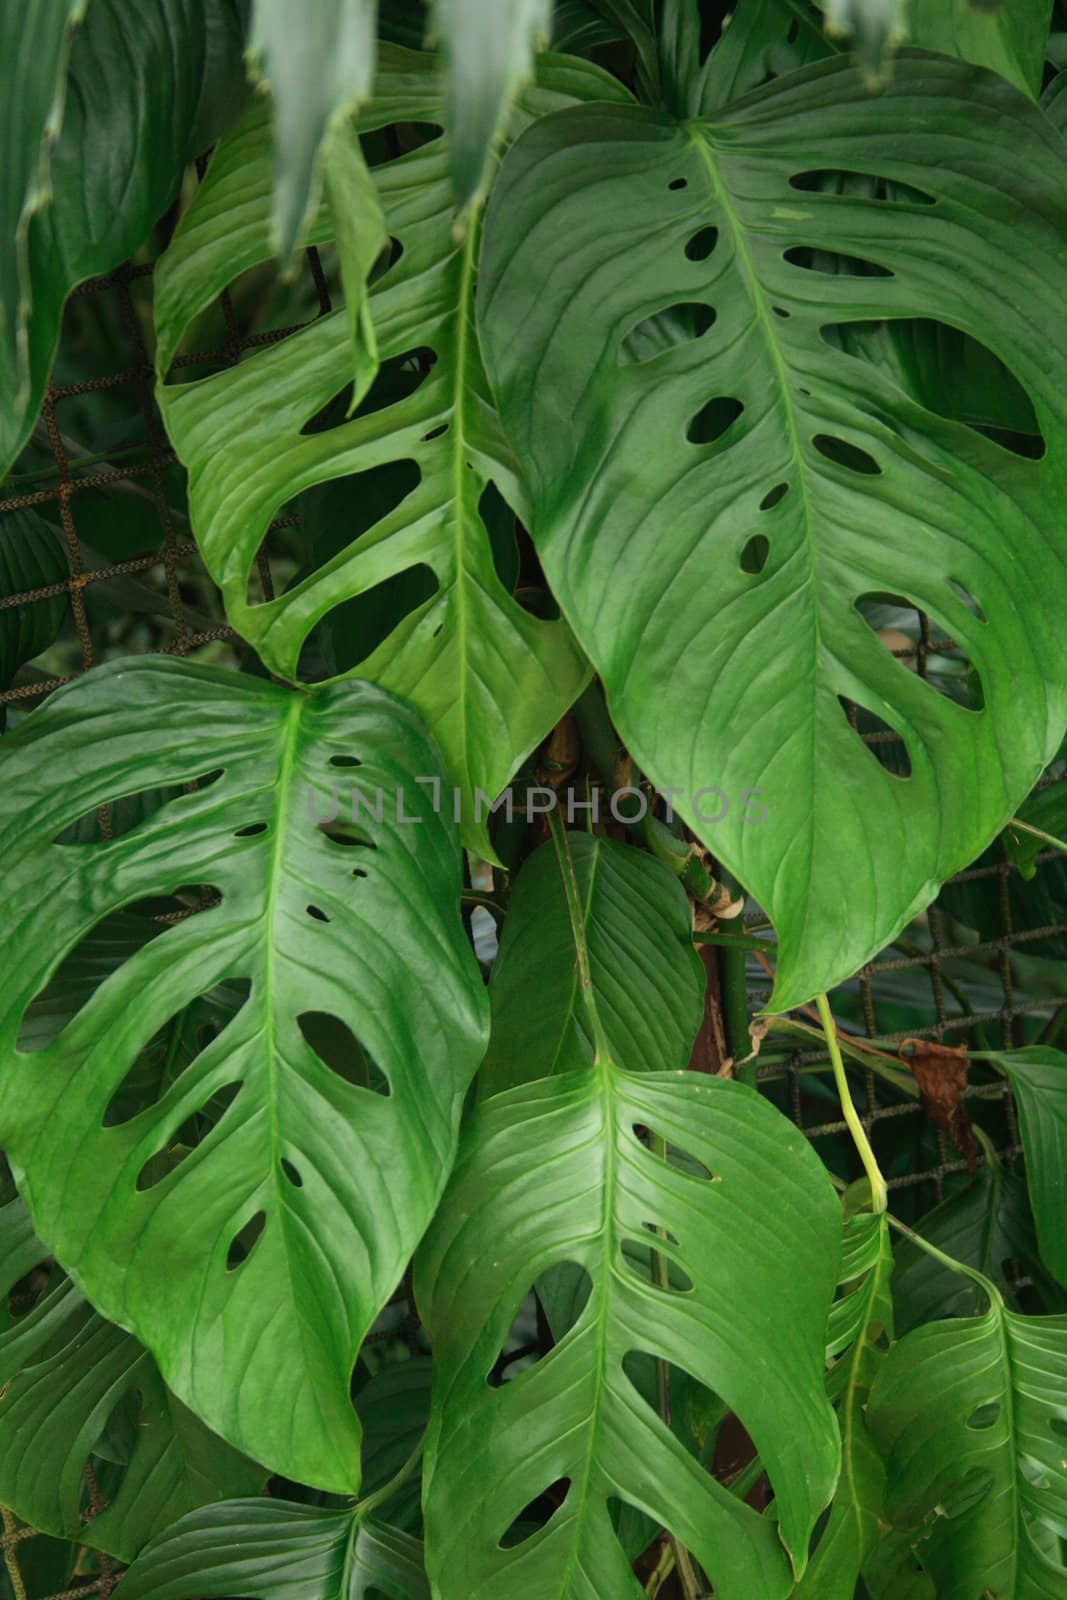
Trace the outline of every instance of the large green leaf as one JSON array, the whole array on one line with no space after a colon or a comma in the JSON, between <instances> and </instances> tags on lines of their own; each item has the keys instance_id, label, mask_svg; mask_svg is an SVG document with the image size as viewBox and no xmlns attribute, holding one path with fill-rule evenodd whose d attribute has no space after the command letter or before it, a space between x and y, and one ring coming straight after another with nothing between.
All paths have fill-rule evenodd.
<instances>
[{"instance_id":1,"label":"large green leaf","mask_svg":"<svg viewBox=\"0 0 1067 1600\"><path fill-rule=\"evenodd\" d=\"M644 1062L657 1070L686 1067L701 1019L706 975L692 944L692 913L680 881L643 852L619 849L602 837L574 832L569 845L591 975L597 992L598 1010L612 1055L639 1069ZM511 901L490 986L493 1018L490 1045L478 1080L488 1094L593 1061L595 1051L581 991L564 883L554 847L546 842L524 866ZM532 982L536 984L536 1003L531 1003Z\"/></svg>"},{"instance_id":2,"label":"large green leaf","mask_svg":"<svg viewBox=\"0 0 1067 1600\"><path fill-rule=\"evenodd\" d=\"M367 97L374 79L376 0L319 0L296 16L287 0L255 0L250 55L261 77L273 92L275 137L272 229L275 251L287 262L314 211L322 176L320 152L330 133Z\"/></svg>"},{"instance_id":3,"label":"large green leaf","mask_svg":"<svg viewBox=\"0 0 1067 1600\"><path fill-rule=\"evenodd\" d=\"M4 160L0 178L0 237L5 242L0 258L0 388L4 411L23 412L28 401L27 324L33 306L34 285L29 263L28 238L32 215L48 202L51 149L62 123L67 63L73 29L83 20L88 0L29 0L28 4L5 6L0 13L0 102L3 106ZM15 452L7 438L0 433L0 479L4 475Z\"/></svg>"},{"instance_id":4,"label":"large green leaf","mask_svg":"<svg viewBox=\"0 0 1067 1600\"><path fill-rule=\"evenodd\" d=\"M830 1370L828 1388L836 1403L842 1447L841 1475L829 1517L793 1600L853 1600L860 1567L880 1538L885 1487L885 1469L867 1427L866 1410L872 1385L884 1361L884 1352L893 1336L893 1307L889 1286L894 1261L885 1216L862 1218L864 1229L862 1261L864 1275L850 1296L852 1341Z\"/></svg>"},{"instance_id":5,"label":"large green leaf","mask_svg":"<svg viewBox=\"0 0 1067 1600\"><path fill-rule=\"evenodd\" d=\"M450 781L463 791L464 839L487 853L487 835L473 813L477 788L492 799L579 692L588 670L564 623L543 620L523 608L499 577L486 524L485 498L496 490L516 513L525 506L515 464L490 401L472 324L477 240L472 228L461 246L454 242L447 148L439 138L374 168L389 231L404 253L375 285L369 299L384 371L355 416L323 431L301 431L352 378L345 314L337 311L237 366L196 382L159 388L167 428L190 473L191 518L206 564L220 586L231 622L277 675L296 678L306 639L324 618L343 635L349 664L409 700L421 712L441 747ZM269 148L264 120L253 112L219 150L159 269L159 368L163 376L190 320L240 270L268 256ZM334 549L276 599L259 605L248 602L249 574L270 522L293 495L356 473L356 507L338 527ZM431 58L384 46L375 99L357 121L365 134L397 122L437 123L442 115L442 88ZM589 64L553 57L520 99L518 125L538 114L595 95L625 98L625 91ZM320 241L331 229L320 217L309 236ZM385 637L372 634L386 612ZM397 584L415 588L398 598Z\"/></svg>"},{"instance_id":6,"label":"large green leaf","mask_svg":"<svg viewBox=\"0 0 1067 1600\"><path fill-rule=\"evenodd\" d=\"M351 1512L323 1510L277 1500L237 1500L187 1515L153 1543L123 1578L123 1600L206 1600L236 1596L246 1600L429 1600L418 1542L394 1529Z\"/></svg>"},{"instance_id":7,"label":"large green leaf","mask_svg":"<svg viewBox=\"0 0 1067 1600\"><path fill-rule=\"evenodd\" d=\"M187 163L213 140L232 103L234 84L240 80L242 33L238 0L92 0L84 24L75 30L71 43L61 131L50 156L47 204L39 203L27 226L23 252L25 279L32 291L32 316L9 305L5 266L3 307L9 331L3 335L0 374L4 403L0 408L0 479L6 473L32 429L50 373L65 297L78 282L121 265L140 245L173 198ZM24 6L4 8L32 55L34 30L24 27ZM21 46L3 57L4 68L21 77ZM16 146L29 132L13 135Z\"/></svg>"},{"instance_id":8,"label":"large green leaf","mask_svg":"<svg viewBox=\"0 0 1067 1600\"><path fill-rule=\"evenodd\" d=\"M801 1571L813 1523L833 1491L838 1443L823 1385L825 1329L841 1241L838 1207L811 1147L768 1103L739 1083L662 1067L609 1027L612 990L592 964L570 836L560 835L559 856L593 1062L576 1031L573 1064L552 1060L558 1030L545 1029L545 1077L482 1101L467 1127L454 1178L416 1261L416 1291L434 1348L435 1396L428 1441L424 1498L428 1569L439 1600L478 1600L506 1593L510 1600L617 1600L642 1593L613 1525L613 1504L638 1509L672 1530L702 1563L722 1600L776 1600L791 1589L791 1568L777 1528L712 1479L645 1399L636 1378L650 1357L672 1364L735 1409L756 1442L774 1485L781 1537ZM499 1388L486 1384L531 1284L568 1263L588 1274L589 1295L576 1320L548 1355ZM543 1528L516 1544L504 1540L526 1507L561 1479L562 1502ZM630 978L634 997L656 1005L676 960L670 951ZM598 840L614 881L648 891L630 846ZM514 1003L538 1007L539 973L528 967L526 992ZM773 1363L753 1357L774 1348Z\"/></svg>"},{"instance_id":9,"label":"large green leaf","mask_svg":"<svg viewBox=\"0 0 1067 1600\"><path fill-rule=\"evenodd\" d=\"M553 0L498 0L488 9L481 0L435 0L433 23L446 62L448 77L446 116L455 194L461 207L481 197L488 182L494 143L504 130L512 101L523 81L533 75L534 51L546 42L552 20Z\"/></svg>"},{"instance_id":10,"label":"large green leaf","mask_svg":"<svg viewBox=\"0 0 1067 1600\"><path fill-rule=\"evenodd\" d=\"M1067 1318L1031 1318L1007 1312L997 1297L985 1316L934 1323L912 1331L890 1353L873 1390L867 1414L872 1432L886 1459L889 1485L888 1512L897 1527L910 1530L912 1547L935 1582L938 1600L977 1600L990 1594L1000 1600L1062 1600L1067 1594L1067 1569L1057 1548L1067 1523L1067 1477L1063 1472L1064 1429L1067 1424Z\"/></svg>"},{"instance_id":11,"label":"large green leaf","mask_svg":"<svg viewBox=\"0 0 1067 1600\"><path fill-rule=\"evenodd\" d=\"M49 647L58 633L68 605L66 592L14 605L2 605L4 600L42 588L67 583L69 567L60 537L33 509L27 509L6 513L0 520L0 688L8 689L19 667Z\"/></svg>"},{"instance_id":12,"label":"large green leaf","mask_svg":"<svg viewBox=\"0 0 1067 1600\"><path fill-rule=\"evenodd\" d=\"M57 1267L48 1274L45 1249L35 1237L23 1204L16 1199L0 1209L0 1291L6 1300L19 1281L36 1270L48 1275L48 1283L30 1310L16 1317L4 1306L0 1344L0 1501L32 1526L55 1535L87 1542L127 1561L181 1515L207 1502L258 1490L266 1473L214 1435L166 1389L150 1356L128 1333L102 1320ZM86 1524L82 1514L86 1463L92 1454L108 1504Z\"/></svg>"},{"instance_id":13,"label":"large green leaf","mask_svg":"<svg viewBox=\"0 0 1067 1600\"><path fill-rule=\"evenodd\" d=\"M976 1270L994 1283L1012 1305L1013 1263L1018 1263L1035 1279L1046 1310L1062 1310L1067 1305L1040 1268L1033 1222L1023 1180L993 1160L985 1162L969 1184L924 1215L916 1225L916 1231L945 1255ZM935 1318L973 1314L985 1303L978 1282L954 1271L918 1244L906 1238L897 1245L893 1292L897 1331L902 1334Z\"/></svg>"},{"instance_id":14,"label":"large green leaf","mask_svg":"<svg viewBox=\"0 0 1067 1600\"><path fill-rule=\"evenodd\" d=\"M358 682L311 694L163 657L111 662L57 693L4 743L2 761L7 820L1 838L12 910L0 1036L3 1064L0 1128L39 1232L105 1316L135 1331L156 1357L169 1385L218 1432L269 1465L305 1482L345 1491L359 1481L359 1425L347 1399L353 1356L432 1214L452 1160L461 1099L484 1048L484 989L454 906L461 879L458 839L431 799L437 756L414 714L377 688ZM189 885L219 890L222 901L164 928L109 976L52 1042L32 1052L18 1046L23 1011L80 943L107 916ZM251 984L244 1005L145 1110L120 1123L104 1116L146 1046L173 1017L225 981ZM162 788L164 803L131 829L87 844L62 840L69 825L119 795ZM353 787L365 798L358 829L343 824ZM208 775L216 781L190 793L182 786ZM330 826L332 785L341 813Z\"/></svg>"},{"instance_id":15,"label":"large green leaf","mask_svg":"<svg viewBox=\"0 0 1067 1600\"><path fill-rule=\"evenodd\" d=\"M952 60L907 54L883 94L870 96L859 69L831 60L774 82L710 120L679 126L655 112L616 106L571 109L533 125L508 155L489 210L479 305L483 344L505 425L527 469L534 508L532 531L553 589L604 681L615 722L637 760L775 919L781 947L772 1010L785 1009L842 980L878 951L1002 826L1058 744L1065 715L1064 638L1052 624L1067 585L1060 503L1067 453L1058 362L1065 357L1067 162L1058 136L1011 86ZM1017 455L970 427L922 408L877 368L839 348L822 330L886 318L928 318L985 342L1030 394L1048 449L1040 461ZM903 596L962 646L981 685L981 710L956 703L891 656L859 608L884 592ZM844 699L900 733L912 767L906 779L887 771L849 723ZM864 193L826 193L806 186L841 171L879 180ZM674 336L652 354L643 329L674 307ZM806 260L805 251L847 258L853 269L826 274ZM747 822L743 791L760 787L768 820ZM1004 141L1013 149L1013 182L1004 181ZM1004 295L1006 271L1026 292Z\"/></svg>"},{"instance_id":16,"label":"large green leaf","mask_svg":"<svg viewBox=\"0 0 1067 1600\"><path fill-rule=\"evenodd\" d=\"M1042 1260L1060 1283L1067 1285L1067 1078L1067 1055L1051 1047L1034 1046L997 1055L996 1063L1009 1077L1015 1094L1025 1155L1027 1179Z\"/></svg>"},{"instance_id":17,"label":"large green leaf","mask_svg":"<svg viewBox=\"0 0 1067 1600\"><path fill-rule=\"evenodd\" d=\"M973 0L907 0L904 18L908 40L922 48L941 52L995 71L1035 99L1040 94L1052 11L1052 0L1004 0L995 4L977 3Z\"/></svg>"}]
</instances>

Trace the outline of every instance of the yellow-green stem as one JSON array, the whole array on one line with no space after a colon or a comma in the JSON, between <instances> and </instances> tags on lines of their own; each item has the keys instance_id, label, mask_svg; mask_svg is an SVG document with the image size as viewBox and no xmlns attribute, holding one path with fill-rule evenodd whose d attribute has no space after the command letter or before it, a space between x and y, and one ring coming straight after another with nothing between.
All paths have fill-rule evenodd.
<instances>
[{"instance_id":1,"label":"yellow-green stem","mask_svg":"<svg viewBox=\"0 0 1067 1600\"><path fill-rule=\"evenodd\" d=\"M838 1041L836 1026L825 994L818 994L816 1001L844 1117L854 1141L870 1183L872 1198L872 1209L877 1216L887 1210L887 1187L852 1099Z\"/></svg>"}]
</instances>

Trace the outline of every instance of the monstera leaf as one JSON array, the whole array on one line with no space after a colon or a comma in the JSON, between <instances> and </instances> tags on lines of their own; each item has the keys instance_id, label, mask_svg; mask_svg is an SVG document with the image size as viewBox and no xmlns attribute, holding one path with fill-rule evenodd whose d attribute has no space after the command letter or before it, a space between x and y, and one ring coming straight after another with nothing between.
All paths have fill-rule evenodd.
<instances>
[{"instance_id":1,"label":"monstera leaf","mask_svg":"<svg viewBox=\"0 0 1067 1600\"><path fill-rule=\"evenodd\" d=\"M16 1199L0 1209L0 1286L6 1300L23 1279L36 1271L48 1280L32 1308L15 1317L6 1306L0 1337L0 1501L33 1527L93 1545L127 1561L180 1516L207 1501L258 1490L267 1474L216 1437L166 1389L150 1356L131 1335L103 1321L59 1269L45 1266L47 1252L35 1237L23 1204ZM95 1471L108 1501L106 1509L92 1516L87 1529L82 1513L85 1461L96 1454Z\"/></svg>"},{"instance_id":2,"label":"monstera leaf","mask_svg":"<svg viewBox=\"0 0 1067 1600\"><path fill-rule=\"evenodd\" d=\"M1059 1549L1067 1511L1062 1463L1067 1414L1067 1317L1031 1318L1006 1311L990 1283L991 1308L984 1316L930 1324L908 1334L890 1353L873 1390L867 1414L873 1434L886 1459L889 1487L887 1514L898 1528L909 1531L912 1548L935 1583L938 1600L973 1600L988 1594L1000 1600L1062 1600L1067 1594L1067 1570Z\"/></svg>"},{"instance_id":3,"label":"monstera leaf","mask_svg":"<svg viewBox=\"0 0 1067 1600\"><path fill-rule=\"evenodd\" d=\"M449 779L462 790L465 840L488 854L488 842L471 804L476 789L495 799L515 769L574 699L589 671L564 624L535 616L519 604L499 575L487 526L488 505L498 493L515 512L526 502L489 396L472 324L477 240L474 229L456 246L446 141L434 139L374 168L388 229L401 254L373 286L369 302L383 371L354 416L325 429L308 426L352 378L344 311L325 317L239 365L198 381L159 387L167 430L189 470L191 519L207 566L222 590L229 618L275 673L291 680L301 671L301 647L323 619L346 631L351 667L406 698L420 711L441 747ZM269 147L265 119L254 112L216 152L203 185L159 268L159 370L164 375L192 316L224 289L234 273L269 256ZM357 493L334 549L276 599L250 604L248 578L271 519L296 493L354 475ZM442 87L431 57L385 46L374 100L357 121L365 135L395 123L437 124L442 116ZM517 122L590 96L629 98L614 81L585 63L554 57L520 99ZM331 227L319 217L308 237L321 242Z\"/></svg>"},{"instance_id":4,"label":"monstera leaf","mask_svg":"<svg viewBox=\"0 0 1067 1600\"><path fill-rule=\"evenodd\" d=\"M995 1062L1008 1076L1015 1094L1025 1155L1027 1179L1041 1257L1060 1284L1067 1285L1067 1236L1064 1225L1067 1214L1067 1055L1049 1047L1033 1046L997 1056Z\"/></svg>"},{"instance_id":5,"label":"monstera leaf","mask_svg":"<svg viewBox=\"0 0 1067 1600\"><path fill-rule=\"evenodd\" d=\"M572 833L569 846L591 976L598 998L598 1009L613 1056L660 1069L685 1067L701 1020L706 974L692 944L692 912L683 888L650 855L615 849L593 835ZM520 875L510 905L491 982L492 1024L490 1044L478 1078L485 1095L593 1062L595 1050L576 964L565 885L550 843L537 850ZM531 974L536 974L537 1002L530 1005Z\"/></svg>"},{"instance_id":6,"label":"monstera leaf","mask_svg":"<svg viewBox=\"0 0 1067 1600\"><path fill-rule=\"evenodd\" d=\"M478 306L484 348L505 425L529 475L535 540L554 591L604 681L614 721L638 762L775 919L781 943L772 1010L784 1010L844 979L883 946L1005 823L1059 743L1067 707L1063 633L1052 624L1067 593L1060 498L1067 464L1067 430L1058 363L1067 356L1064 318L1067 160L1059 137L1011 86L957 62L910 53L898 59L889 88L872 97L858 68L830 60L773 82L711 119L679 125L654 111L618 106L575 108L535 123L508 154L489 209ZM983 343L1030 396L1042 436L1036 460L915 402L884 370L841 347L842 330L886 319L933 320ZM896 660L865 619L864 607L889 594L920 610L965 653L979 689L964 706ZM891 773L851 724L850 706L901 736L910 773ZM760 787L767 821L747 821L742 791ZM1003 140L1008 137L1026 183L1004 181ZM1026 292L1005 296L1006 271Z\"/></svg>"},{"instance_id":7,"label":"monstera leaf","mask_svg":"<svg viewBox=\"0 0 1067 1600\"><path fill-rule=\"evenodd\" d=\"M422 1569L420 1545L408 1535L359 1514L315 1508L273 1500L235 1500L186 1516L153 1543L122 1579L124 1600L208 1600L236 1596L243 1600L419 1600L430 1600Z\"/></svg>"},{"instance_id":8,"label":"monstera leaf","mask_svg":"<svg viewBox=\"0 0 1067 1600\"><path fill-rule=\"evenodd\" d=\"M838 1443L823 1385L825 1327L841 1245L838 1207L810 1146L769 1104L738 1083L675 1070L677 1056L651 1060L610 1030L613 993L591 961L584 898L595 878L589 869L579 876L570 836L559 833L554 870L562 880L592 1062L576 1033L572 1068L551 1059L558 1031L545 1029L545 1077L484 1100L468 1124L453 1180L416 1262L416 1293L433 1343L435 1394L428 1441L424 1503L428 1572L439 1600L531 1600L639 1596L643 1592L613 1525L619 1508L638 1508L669 1528L699 1559L722 1600L778 1600L792 1588L790 1561L802 1571L813 1523L833 1491ZM645 1397L636 1377L650 1357L674 1365L736 1410L758 1446L776 1491L777 1526L712 1479ZM586 1302L550 1354L498 1388L486 1384L532 1283L568 1264L588 1276ZM630 847L599 838L583 846L604 864L606 899L617 884L648 896L645 865ZM629 975L634 996L654 1001L664 977L645 949ZM552 1489L555 1509L543 1529L524 1527L524 1510ZM785 1325L773 1366L751 1359ZM538 974L528 967L527 1009L539 1005ZM551 870L543 854L530 864L537 874ZM677 889L662 866L668 905Z\"/></svg>"},{"instance_id":9,"label":"monstera leaf","mask_svg":"<svg viewBox=\"0 0 1067 1600\"><path fill-rule=\"evenodd\" d=\"M22 150L34 165L39 155L31 133L37 90L48 95L51 150L33 186L19 226L17 253L5 253L0 275L0 382L5 402L0 408L0 479L5 475L28 437L41 404L55 352L64 302L76 283L121 265L140 245L173 198L187 163L214 140L241 78L242 21L237 0L100 0L66 5L37 0L29 7L5 8L17 35L0 50L3 96L15 135L0 202L18 214L10 186L19 187ZM84 18L61 51L51 30L63 13Z\"/></svg>"},{"instance_id":10,"label":"monstera leaf","mask_svg":"<svg viewBox=\"0 0 1067 1600\"><path fill-rule=\"evenodd\" d=\"M135 1332L155 1355L168 1385L219 1433L271 1467L317 1486L351 1491L359 1480L359 1427L347 1394L354 1355L432 1214L452 1160L461 1099L483 1050L484 989L453 907L461 880L458 840L431 800L437 757L415 716L393 698L362 682L309 693L168 658L112 662L57 693L3 744L6 824L2 834L12 907L0 1040L3 1061L0 1130L39 1233L104 1315ZM51 1042L19 1038L23 1014L106 918L148 904L169 921L98 986ZM147 1045L173 1017L222 984L245 986L245 999L225 1026L204 1028L187 1066L161 1080L158 1099L132 1114L114 1110ZM72 825L110 800L158 789L159 806L129 829L82 843Z\"/></svg>"}]
</instances>

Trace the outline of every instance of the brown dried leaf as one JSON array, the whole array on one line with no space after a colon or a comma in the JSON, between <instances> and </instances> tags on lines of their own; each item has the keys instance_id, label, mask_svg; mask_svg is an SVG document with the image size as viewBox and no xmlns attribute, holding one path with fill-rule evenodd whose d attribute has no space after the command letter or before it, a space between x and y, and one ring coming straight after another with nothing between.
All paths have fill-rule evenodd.
<instances>
[{"instance_id":1,"label":"brown dried leaf","mask_svg":"<svg viewBox=\"0 0 1067 1600\"><path fill-rule=\"evenodd\" d=\"M918 1083L923 1110L932 1122L946 1130L958 1150L967 1157L969 1170L973 1173L977 1165L977 1148L970 1119L965 1108L962 1097L967 1085L968 1055L965 1047L950 1047L924 1040L912 1038L903 1040L899 1048L900 1054L912 1071Z\"/></svg>"}]
</instances>

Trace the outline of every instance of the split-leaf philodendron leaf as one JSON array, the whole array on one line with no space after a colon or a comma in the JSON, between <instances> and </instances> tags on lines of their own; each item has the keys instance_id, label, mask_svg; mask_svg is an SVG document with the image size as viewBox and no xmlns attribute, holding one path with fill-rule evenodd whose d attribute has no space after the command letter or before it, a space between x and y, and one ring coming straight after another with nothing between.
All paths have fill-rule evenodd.
<instances>
[{"instance_id":1,"label":"split-leaf philodendron leaf","mask_svg":"<svg viewBox=\"0 0 1067 1600\"><path fill-rule=\"evenodd\" d=\"M130 1334L104 1321L58 1268L46 1266L47 1251L35 1237L22 1201L14 1200L0 1208L0 1290L6 1300L22 1278L36 1270L48 1279L33 1306L12 1312L5 1302L0 1330L0 1501L34 1528L79 1541L87 1536L94 1546L128 1561L152 1538L189 1510L243 1492L259 1490L267 1473L215 1436L167 1390L149 1354ZM85 1463L92 1454L109 1503L86 1518L82 1514Z\"/></svg>"},{"instance_id":2,"label":"split-leaf philodendron leaf","mask_svg":"<svg viewBox=\"0 0 1067 1600\"><path fill-rule=\"evenodd\" d=\"M833 60L778 80L710 119L681 125L652 110L612 105L570 109L535 123L508 153L489 208L478 308L483 345L505 426L528 471L533 535L553 589L602 678L617 726L638 762L773 917L781 940L772 1010L783 1010L842 980L878 951L1001 828L1059 743L1067 710L1062 609L1067 602L1062 504L1067 458L1063 384L1067 150L1036 108L1006 83L954 61L905 53L884 92L872 97L858 68ZM916 403L884 371L842 348L836 329L888 319L931 319L985 344L1030 396L1044 440L1039 460ZM979 689L970 706L943 695L892 655L865 620L861 605L887 593L923 610L969 657ZM850 724L847 701L902 736L911 774L889 772ZM748 820L742 791L761 788L766 821ZM861 175L839 193L818 186L839 173Z\"/></svg>"},{"instance_id":3,"label":"split-leaf philodendron leaf","mask_svg":"<svg viewBox=\"0 0 1067 1600\"><path fill-rule=\"evenodd\" d=\"M583 902L603 861L616 881L646 895L645 864L623 845L582 835L559 835L525 870L563 879L558 912L570 926L594 1060L575 1047L570 1071L552 1060L556 1030L545 1029L545 1076L489 1098L470 1119L447 1195L416 1261L416 1291L435 1350L435 1401L428 1438L425 1506L428 1571L440 1600L597 1600L642 1594L612 1522L620 1507L641 1509L671 1529L698 1558L722 1600L783 1600L804 1565L813 1524L832 1493L838 1466L837 1436L823 1386L825 1331L840 1246L839 1208L809 1146L768 1103L741 1084L672 1069L677 1061L624 1053L601 1010L613 997L590 962ZM635 1370L650 1358L675 1366L736 1409L760 1450L776 1494L777 1525L761 1516L717 1482L685 1448L638 1387ZM525 1295L543 1273L573 1263L588 1276L588 1296L574 1324L537 1364L497 1388L487 1384ZM506 1538L526 1506L554 1488L556 1507L543 1531ZM777 1328L788 1328L771 1365L751 1360ZM632 972L633 992L655 996L660 975ZM538 1004L537 969L528 968L528 992L514 1001L533 1010ZM666 902L677 887L661 866ZM593 857L579 878L574 857Z\"/></svg>"},{"instance_id":4,"label":"split-leaf philodendron leaf","mask_svg":"<svg viewBox=\"0 0 1067 1600\"><path fill-rule=\"evenodd\" d=\"M345 1492L359 1485L359 1428L347 1391L355 1354L429 1220L452 1161L462 1096L484 1050L485 993L455 909L461 858L453 826L432 803L438 756L413 712L376 687L356 682L310 693L162 657L110 663L57 693L4 742L5 825L0 838L11 901L0 1039L3 1061L0 1130L39 1233L106 1317L135 1331L156 1357L167 1383L219 1433L257 1459L302 1481ZM19 1040L23 1013L87 936L113 913L181 891L186 910L112 972L51 1042ZM143 1111L123 1115L118 1096L146 1044L181 1011L225 981L248 988L232 1020L199 1036L199 1052ZM126 832L76 843L70 826L118 797L156 788L163 803Z\"/></svg>"},{"instance_id":5,"label":"split-leaf philodendron leaf","mask_svg":"<svg viewBox=\"0 0 1067 1600\"><path fill-rule=\"evenodd\" d=\"M416 705L441 748L450 782L462 790L465 841L491 853L473 798L479 788L491 803L517 767L578 694L589 669L564 624L537 617L518 603L498 573L486 524L485 497L491 485L515 512L526 505L518 471L490 399L472 322L479 231L473 225L460 245L453 236L447 141L435 138L373 168L387 227L401 252L368 297L383 373L355 415L321 431L307 426L353 377L346 314L340 310L229 369L187 384L160 384L160 400L170 437L190 472L190 515L207 567L221 588L229 618L273 672L296 679L307 638L323 619L345 629L357 670ZM158 271L158 364L163 378L195 312L211 303L239 270L269 258L269 119L255 107L216 152L206 178ZM358 473L359 519L330 555L271 601L249 601L249 576L271 521L298 492ZM375 97L356 122L365 135L399 122L435 125L442 117L443 89L431 57L384 46ZM552 57L517 103L516 124L583 98L629 99L621 87L587 63ZM360 648L359 629L338 609L358 596L388 612L397 583L428 582L400 609L381 640ZM308 235L317 244L332 235L329 219L319 216Z\"/></svg>"}]
</instances>

